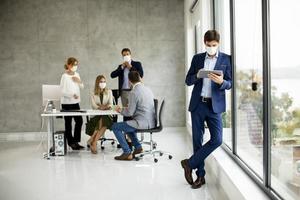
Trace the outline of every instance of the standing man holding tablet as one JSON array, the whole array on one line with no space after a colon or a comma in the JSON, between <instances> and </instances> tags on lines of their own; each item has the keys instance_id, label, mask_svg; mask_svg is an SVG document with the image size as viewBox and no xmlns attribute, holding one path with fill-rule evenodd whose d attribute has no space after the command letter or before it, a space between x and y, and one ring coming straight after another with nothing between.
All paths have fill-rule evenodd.
<instances>
[{"instance_id":1,"label":"standing man holding tablet","mask_svg":"<svg viewBox=\"0 0 300 200\"><path fill-rule=\"evenodd\" d=\"M195 189L200 188L205 182L205 171L204 167L205 165L204 161L214 150L222 144L222 139L223 131L221 114L226 111L225 91L230 89L232 85L231 75L232 71L230 56L224 53L218 51L220 36L216 30L208 30L204 36L204 40L206 52L195 55L192 60L190 68L187 74L185 82L188 87L194 85L189 106L189 111L191 112L192 124L193 148L193 155L188 159L181 160L181 164L184 169L185 180ZM204 121L206 121L210 134L210 139L207 143L203 144L204 126ZM221 70L222 74L209 73L207 78L201 78L201 70ZM197 179L194 182L192 175L193 170L196 170Z\"/></svg>"}]
</instances>

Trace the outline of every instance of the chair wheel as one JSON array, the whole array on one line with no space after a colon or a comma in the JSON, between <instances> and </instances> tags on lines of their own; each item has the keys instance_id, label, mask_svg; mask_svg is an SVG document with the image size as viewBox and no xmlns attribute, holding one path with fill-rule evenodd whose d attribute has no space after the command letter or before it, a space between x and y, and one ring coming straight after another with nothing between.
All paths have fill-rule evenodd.
<instances>
[{"instance_id":1,"label":"chair wheel","mask_svg":"<svg viewBox=\"0 0 300 200\"><path fill-rule=\"evenodd\" d=\"M160 156L163 156L163 153L159 153Z\"/></svg>"},{"instance_id":2,"label":"chair wheel","mask_svg":"<svg viewBox=\"0 0 300 200\"><path fill-rule=\"evenodd\" d=\"M101 146L101 149L104 150L106 148L103 146Z\"/></svg>"},{"instance_id":3,"label":"chair wheel","mask_svg":"<svg viewBox=\"0 0 300 200\"><path fill-rule=\"evenodd\" d=\"M138 157L133 158L137 161L139 161L141 159Z\"/></svg>"},{"instance_id":4,"label":"chair wheel","mask_svg":"<svg viewBox=\"0 0 300 200\"><path fill-rule=\"evenodd\" d=\"M154 158L154 162L157 163L158 161L158 159Z\"/></svg>"},{"instance_id":5,"label":"chair wheel","mask_svg":"<svg viewBox=\"0 0 300 200\"><path fill-rule=\"evenodd\" d=\"M157 145L156 143L154 144L153 145L153 149L156 149Z\"/></svg>"},{"instance_id":6,"label":"chair wheel","mask_svg":"<svg viewBox=\"0 0 300 200\"><path fill-rule=\"evenodd\" d=\"M117 148L121 148L121 145L119 144L118 143Z\"/></svg>"},{"instance_id":7,"label":"chair wheel","mask_svg":"<svg viewBox=\"0 0 300 200\"><path fill-rule=\"evenodd\" d=\"M169 155L169 159L172 159L172 157L173 156Z\"/></svg>"},{"instance_id":8,"label":"chair wheel","mask_svg":"<svg viewBox=\"0 0 300 200\"><path fill-rule=\"evenodd\" d=\"M112 143L111 141L111 145L114 145L115 144L114 140Z\"/></svg>"}]
</instances>

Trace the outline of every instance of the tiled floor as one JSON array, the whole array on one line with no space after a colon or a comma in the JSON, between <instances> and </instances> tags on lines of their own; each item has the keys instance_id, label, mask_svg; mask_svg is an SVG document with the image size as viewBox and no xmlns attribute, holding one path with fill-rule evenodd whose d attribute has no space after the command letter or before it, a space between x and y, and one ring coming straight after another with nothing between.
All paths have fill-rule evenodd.
<instances>
[{"instance_id":1,"label":"tiled floor","mask_svg":"<svg viewBox=\"0 0 300 200\"><path fill-rule=\"evenodd\" d=\"M79 151L69 151L68 156L58 157L53 157L49 160L42 159L42 154L45 149L44 145L39 146L39 141L33 142L0 142L0 200L18 200L22 199L39 200L56 200L60 199L69 200L115 199L146 200L189 200L191 199L212 200L208 187L209 183L201 188L196 190L191 189L183 177L183 170L180 165L180 160L190 155L191 149L191 143L187 131L183 128L167 128L161 133L154 135L154 139L158 144L158 149L166 150L173 154L173 159L170 160L166 157L159 158L158 163L154 163L152 158L147 157L139 161L115 161L113 157L120 154L121 150L114 147L108 142L104 151L99 150L98 155L93 155L87 150Z\"/></svg>"}]
</instances>

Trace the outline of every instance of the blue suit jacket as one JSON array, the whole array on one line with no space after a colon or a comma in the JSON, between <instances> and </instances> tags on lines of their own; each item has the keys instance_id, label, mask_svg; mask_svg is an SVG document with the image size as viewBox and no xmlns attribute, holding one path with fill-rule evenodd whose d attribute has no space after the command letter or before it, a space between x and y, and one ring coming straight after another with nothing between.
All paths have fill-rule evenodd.
<instances>
[{"instance_id":1,"label":"blue suit jacket","mask_svg":"<svg viewBox=\"0 0 300 200\"><path fill-rule=\"evenodd\" d=\"M211 88L212 86L212 108L215 113L220 113L225 112L226 108L225 95L225 89L230 89L232 85L231 75L232 71L231 60L229 55L219 52L216 64L214 70L222 70L224 75L224 82L220 85L212 81ZM201 100L201 93L203 85L203 78L198 79L196 76L199 69L204 68L204 64L206 53L201 53L195 55L192 60L191 66L187 74L185 82L188 86L194 85L190 102L189 107L190 112L194 111L197 107Z\"/></svg>"},{"instance_id":2,"label":"blue suit jacket","mask_svg":"<svg viewBox=\"0 0 300 200\"><path fill-rule=\"evenodd\" d=\"M124 69L122 69L122 65L119 65L117 69L115 71L111 72L111 78L115 78L118 77L118 84L119 90L121 90L123 85L124 77ZM131 71L138 71L140 75L141 78L143 78L143 69L141 63L137 61L133 61L132 59L131 63L132 67L130 70Z\"/></svg>"}]
</instances>

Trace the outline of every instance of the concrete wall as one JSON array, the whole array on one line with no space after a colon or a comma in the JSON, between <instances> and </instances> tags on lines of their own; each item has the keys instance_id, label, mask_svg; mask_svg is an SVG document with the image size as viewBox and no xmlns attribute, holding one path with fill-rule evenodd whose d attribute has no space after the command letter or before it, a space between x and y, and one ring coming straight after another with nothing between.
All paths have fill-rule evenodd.
<instances>
[{"instance_id":1,"label":"concrete wall","mask_svg":"<svg viewBox=\"0 0 300 200\"><path fill-rule=\"evenodd\" d=\"M0 106L0 132L40 131L41 94L41 84L59 84L65 60L70 56L78 58L80 63L79 72L86 86L82 93L81 108L90 108L88 95L93 87L95 78L99 73L108 76L108 87L117 88L117 79L109 79L110 72L115 69L121 61L120 51L124 47L129 47L132 51L133 58L142 62L145 73L144 81L153 91L156 97L166 99L166 111L164 121L166 126L185 126L185 98L184 79L185 75L184 58L184 19L183 15L184 1L180 0L0 0L0 93L1 97Z\"/></svg>"}]
</instances>

